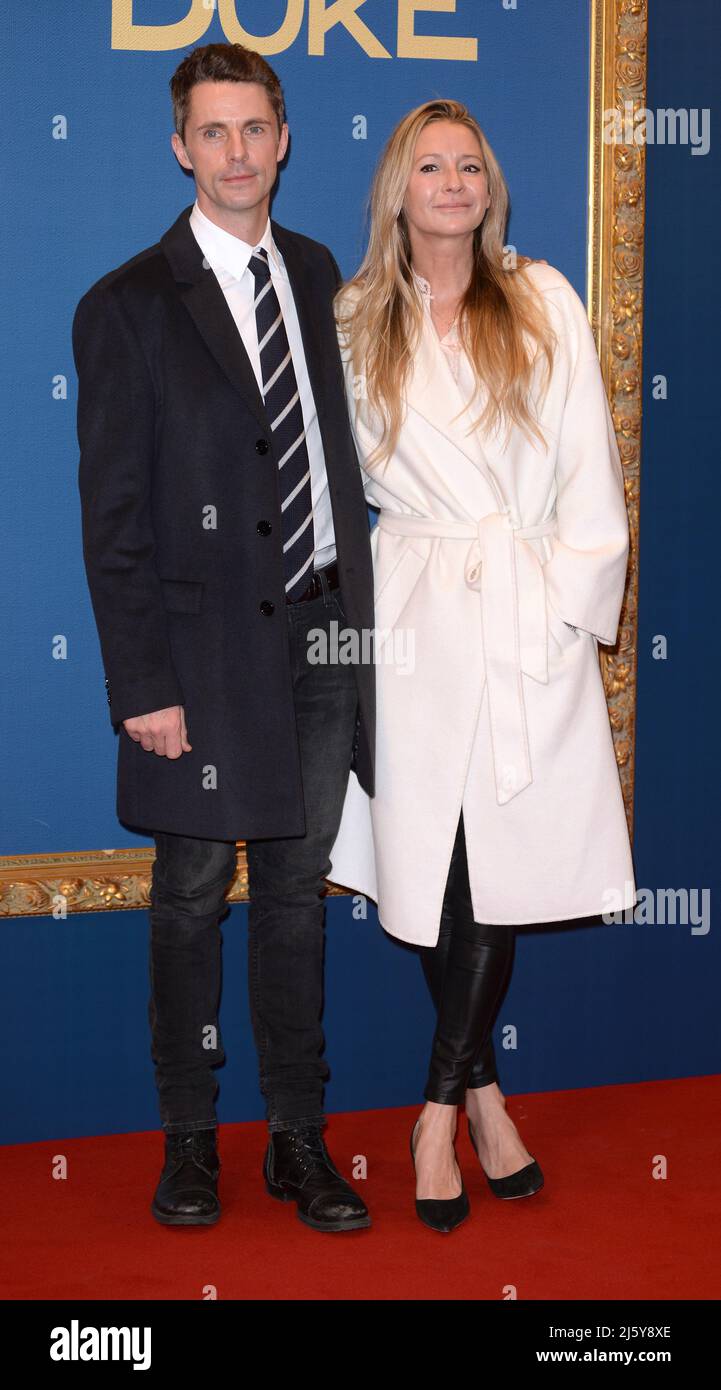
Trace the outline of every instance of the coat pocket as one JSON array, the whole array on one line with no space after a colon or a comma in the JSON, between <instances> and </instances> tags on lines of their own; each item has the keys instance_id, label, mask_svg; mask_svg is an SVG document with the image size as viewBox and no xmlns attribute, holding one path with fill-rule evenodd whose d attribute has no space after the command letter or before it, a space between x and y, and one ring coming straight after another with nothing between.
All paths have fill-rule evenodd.
<instances>
[{"instance_id":1,"label":"coat pocket","mask_svg":"<svg viewBox=\"0 0 721 1390\"><path fill-rule=\"evenodd\" d=\"M203 581L178 580L160 578L164 606L166 610L174 612L191 613L198 613L202 607L203 594L205 586Z\"/></svg>"}]
</instances>

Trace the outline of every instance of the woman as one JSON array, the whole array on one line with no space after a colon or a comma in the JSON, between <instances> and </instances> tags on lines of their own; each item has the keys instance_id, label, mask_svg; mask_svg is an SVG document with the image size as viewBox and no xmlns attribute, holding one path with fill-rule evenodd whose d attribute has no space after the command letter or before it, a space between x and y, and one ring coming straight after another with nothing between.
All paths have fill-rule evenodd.
<instances>
[{"instance_id":1,"label":"woman","mask_svg":"<svg viewBox=\"0 0 721 1390\"><path fill-rule=\"evenodd\" d=\"M457 1106L464 1102L472 1140L493 1191L502 1198L532 1195L544 1180L506 1111L495 1068L491 1029L510 977L516 925L580 917L633 905L635 894L629 838L597 649L616 640L628 555L628 527L621 465L592 334L583 304L565 276L547 264L516 264L503 247L509 198L501 170L476 120L456 101L431 101L406 116L392 134L379 164L371 195L372 222L367 257L337 300L338 330L354 429L368 501L382 509L372 535L376 599L377 748L375 797L369 800L352 772L328 876L375 899L385 931L418 947L438 1013L425 1099L412 1135L418 1216L435 1229L449 1231L468 1215L468 1201L454 1153Z\"/></svg>"}]
</instances>

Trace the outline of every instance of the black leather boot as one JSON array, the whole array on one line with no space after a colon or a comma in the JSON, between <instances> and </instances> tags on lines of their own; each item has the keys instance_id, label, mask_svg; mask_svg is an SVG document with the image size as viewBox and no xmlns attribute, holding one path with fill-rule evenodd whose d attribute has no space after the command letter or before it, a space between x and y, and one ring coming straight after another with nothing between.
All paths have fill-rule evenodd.
<instances>
[{"instance_id":1,"label":"black leather boot","mask_svg":"<svg viewBox=\"0 0 721 1390\"><path fill-rule=\"evenodd\" d=\"M221 1209L217 1193L217 1184L220 1168L217 1150L217 1127L205 1129L166 1134L165 1163L151 1206L152 1214L161 1224L190 1225L212 1225L219 1219Z\"/></svg>"},{"instance_id":2,"label":"black leather boot","mask_svg":"<svg viewBox=\"0 0 721 1390\"><path fill-rule=\"evenodd\" d=\"M263 1167L267 1192L280 1201L296 1201L298 1218L316 1230L333 1232L365 1228L371 1225L369 1213L361 1197L342 1176L331 1160L322 1137L320 1125L303 1125L292 1129L271 1132Z\"/></svg>"}]
</instances>

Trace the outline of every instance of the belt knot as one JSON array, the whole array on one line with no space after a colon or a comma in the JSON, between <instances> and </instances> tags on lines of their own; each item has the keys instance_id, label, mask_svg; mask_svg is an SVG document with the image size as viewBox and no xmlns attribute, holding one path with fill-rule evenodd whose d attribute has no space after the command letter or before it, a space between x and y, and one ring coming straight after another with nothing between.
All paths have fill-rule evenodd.
<instances>
[{"instance_id":1,"label":"belt knot","mask_svg":"<svg viewBox=\"0 0 721 1390\"><path fill-rule=\"evenodd\" d=\"M378 523L382 530L397 534L472 540L464 561L464 579L469 588L479 593L482 640L487 687L497 804L506 804L533 781L523 686L523 673L542 683L548 683L547 612L543 566L534 548L522 542L556 532L556 514L542 522L522 528L516 525L509 505L473 521L424 517L382 508Z\"/></svg>"}]
</instances>

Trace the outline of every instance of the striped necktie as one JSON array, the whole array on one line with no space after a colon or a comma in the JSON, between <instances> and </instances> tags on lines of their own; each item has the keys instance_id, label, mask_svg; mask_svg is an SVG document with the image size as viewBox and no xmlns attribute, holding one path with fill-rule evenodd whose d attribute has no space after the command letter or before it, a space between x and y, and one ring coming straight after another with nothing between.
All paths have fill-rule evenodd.
<instances>
[{"instance_id":1,"label":"striped necktie","mask_svg":"<svg viewBox=\"0 0 721 1390\"><path fill-rule=\"evenodd\" d=\"M282 520L282 536L285 588L288 601L294 601L304 592L312 577L315 552L310 467L301 402L286 331L278 299L272 283L266 250L261 247L252 252L249 267L255 279L255 310L261 371L262 391L272 432L275 455L278 462Z\"/></svg>"}]
</instances>

